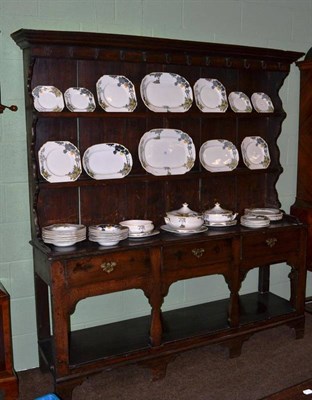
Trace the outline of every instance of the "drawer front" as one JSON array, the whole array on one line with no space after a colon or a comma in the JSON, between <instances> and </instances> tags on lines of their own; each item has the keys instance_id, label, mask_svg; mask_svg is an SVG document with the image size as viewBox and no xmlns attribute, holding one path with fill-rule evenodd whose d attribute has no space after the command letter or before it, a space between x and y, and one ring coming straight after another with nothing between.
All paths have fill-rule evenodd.
<instances>
[{"instance_id":1,"label":"drawer front","mask_svg":"<svg viewBox=\"0 0 312 400\"><path fill-rule=\"evenodd\" d=\"M138 251L134 251L110 253L99 256L74 260L67 262L67 282L72 285L77 285L101 281L126 279L131 277L147 275L150 270L150 260L148 250L140 250Z\"/></svg>"},{"instance_id":2,"label":"drawer front","mask_svg":"<svg viewBox=\"0 0 312 400\"><path fill-rule=\"evenodd\" d=\"M197 267L199 266L228 261L232 258L232 244L231 240L217 240L213 241L197 242L197 243L181 245L163 248L163 270L172 270L176 269Z\"/></svg>"},{"instance_id":3,"label":"drawer front","mask_svg":"<svg viewBox=\"0 0 312 400\"><path fill-rule=\"evenodd\" d=\"M256 233L244 236L242 239L242 259L256 259L258 258L263 260L266 258L273 261L276 259L277 261L291 253L298 252L300 244L299 242L300 238L299 231L295 230L290 230L283 232L276 232L272 231Z\"/></svg>"}]
</instances>

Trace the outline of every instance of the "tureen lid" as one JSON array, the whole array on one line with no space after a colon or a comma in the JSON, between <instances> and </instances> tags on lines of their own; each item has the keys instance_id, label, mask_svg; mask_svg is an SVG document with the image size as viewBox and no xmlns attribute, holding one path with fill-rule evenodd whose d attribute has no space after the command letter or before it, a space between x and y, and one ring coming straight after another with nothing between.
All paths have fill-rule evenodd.
<instances>
[{"instance_id":1,"label":"tureen lid","mask_svg":"<svg viewBox=\"0 0 312 400\"><path fill-rule=\"evenodd\" d=\"M181 208L177 210L172 210L174 211L167 212L167 214L172 215L186 217L198 216L200 214L194 211L193 211L189 208L187 203L183 203Z\"/></svg>"},{"instance_id":2,"label":"tureen lid","mask_svg":"<svg viewBox=\"0 0 312 400\"><path fill-rule=\"evenodd\" d=\"M233 214L233 212L229 210L223 209L218 202L216 202L214 207L209 210L205 211L205 214L223 214L221 215L228 214Z\"/></svg>"}]
</instances>

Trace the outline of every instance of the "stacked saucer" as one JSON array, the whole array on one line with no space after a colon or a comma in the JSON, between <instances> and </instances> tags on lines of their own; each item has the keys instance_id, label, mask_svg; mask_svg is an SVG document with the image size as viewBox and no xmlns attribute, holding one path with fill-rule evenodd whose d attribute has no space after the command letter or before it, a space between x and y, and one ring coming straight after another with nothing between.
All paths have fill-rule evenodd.
<instances>
[{"instance_id":1,"label":"stacked saucer","mask_svg":"<svg viewBox=\"0 0 312 400\"><path fill-rule=\"evenodd\" d=\"M266 216L271 221L278 221L282 219L283 217L283 213L280 209L272 208L264 207L266 208L257 208L245 209L245 214L251 214L259 216Z\"/></svg>"},{"instance_id":2,"label":"stacked saucer","mask_svg":"<svg viewBox=\"0 0 312 400\"><path fill-rule=\"evenodd\" d=\"M84 225L74 224L64 223L66 224L56 224L48 226L42 228L42 238L45 243L53 244L53 245L61 247L71 246L76 243L82 241L86 239L86 228Z\"/></svg>"},{"instance_id":3,"label":"stacked saucer","mask_svg":"<svg viewBox=\"0 0 312 400\"><path fill-rule=\"evenodd\" d=\"M241 216L240 222L242 226L243 226L251 228L261 228L266 227L270 225L270 220L268 217L260 215L248 214L244 214L246 215Z\"/></svg>"},{"instance_id":4,"label":"stacked saucer","mask_svg":"<svg viewBox=\"0 0 312 400\"><path fill-rule=\"evenodd\" d=\"M88 236L90 241L96 242L103 246L112 246L118 244L122 240L127 239L129 235L129 228L118 224L101 224L97 225L89 226L89 234Z\"/></svg>"}]
</instances>

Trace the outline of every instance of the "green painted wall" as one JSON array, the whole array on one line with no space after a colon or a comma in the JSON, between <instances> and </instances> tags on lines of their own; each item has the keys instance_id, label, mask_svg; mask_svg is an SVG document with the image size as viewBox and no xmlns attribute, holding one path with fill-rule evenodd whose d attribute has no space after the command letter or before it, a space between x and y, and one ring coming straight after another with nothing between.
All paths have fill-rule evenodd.
<instances>
[{"instance_id":1,"label":"green painted wall","mask_svg":"<svg viewBox=\"0 0 312 400\"><path fill-rule=\"evenodd\" d=\"M15 369L19 371L38 366L31 247L28 243L30 237L28 205L24 97L22 63L22 53L10 37L11 33L21 28L84 31L118 33L266 47L306 52L312 45L312 0L53 0L0 0L0 71L1 99L4 104L18 104L18 113L6 111L0 116L0 279L11 295L11 311ZM281 160L284 170L277 187L283 208L288 211L295 198L296 182L299 89L299 71L294 65L280 93L288 116L283 125L283 131L279 141L281 152ZM147 302L139 291L130 291L81 301L72 319L74 329L141 315L148 312ZM198 303L210 299L220 298L228 293L224 280L218 277L208 277L173 284L165 303L165 309ZM272 270L272 290L287 297L289 291L287 275L289 268L279 264ZM257 286L257 276L252 271L244 282L242 292L253 291ZM308 278L308 293L312 287Z\"/></svg>"}]
</instances>

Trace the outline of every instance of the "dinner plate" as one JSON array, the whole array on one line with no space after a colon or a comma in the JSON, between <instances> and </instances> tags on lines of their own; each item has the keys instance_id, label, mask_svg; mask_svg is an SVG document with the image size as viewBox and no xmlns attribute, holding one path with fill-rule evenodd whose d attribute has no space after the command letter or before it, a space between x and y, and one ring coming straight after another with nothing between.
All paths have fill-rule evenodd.
<instances>
[{"instance_id":1,"label":"dinner plate","mask_svg":"<svg viewBox=\"0 0 312 400\"><path fill-rule=\"evenodd\" d=\"M100 143L102 144L97 144L90 147L85 151L82 159L83 167L87 174L92 178L97 180L106 179L114 179L123 178L130 173L133 163L132 156L128 149L122 145L117 143Z\"/></svg>"},{"instance_id":2,"label":"dinner plate","mask_svg":"<svg viewBox=\"0 0 312 400\"><path fill-rule=\"evenodd\" d=\"M268 95L262 92L256 92L252 94L251 99L252 104L255 110L259 113L270 113L274 112L274 107L272 101Z\"/></svg>"},{"instance_id":3,"label":"dinner plate","mask_svg":"<svg viewBox=\"0 0 312 400\"><path fill-rule=\"evenodd\" d=\"M196 104L199 109L203 112L225 112L228 107L228 102L225 88L221 82L216 79L206 78L201 78L196 81L194 88L194 92Z\"/></svg>"},{"instance_id":4,"label":"dinner plate","mask_svg":"<svg viewBox=\"0 0 312 400\"><path fill-rule=\"evenodd\" d=\"M141 97L146 107L155 112L185 112L192 106L193 100L193 96L192 89L188 81L183 77L175 73L159 72L154 72L145 76L141 82L140 89Z\"/></svg>"},{"instance_id":5,"label":"dinner plate","mask_svg":"<svg viewBox=\"0 0 312 400\"><path fill-rule=\"evenodd\" d=\"M34 106L37 111L42 112L61 112L64 108L64 101L62 92L57 88L53 86L48 86L38 85L32 90L32 94L34 101Z\"/></svg>"},{"instance_id":6,"label":"dinner plate","mask_svg":"<svg viewBox=\"0 0 312 400\"><path fill-rule=\"evenodd\" d=\"M267 169L271 162L268 146L264 139L258 136L251 136L249 137L245 137L241 144L241 148L242 152L243 160L246 166L250 169Z\"/></svg>"},{"instance_id":7,"label":"dinner plate","mask_svg":"<svg viewBox=\"0 0 312 400\"><path fill-rule=\"evenodd\" d=\"M245 209L245 214L249 214L256 215L265 216L271 220L269 221L277 221L282 219L283 217L283 213L280 209L272 208L268 208L264 207L266 208L255 208Z\"/></svg>"},{"instance_id":8,"label":"dinner plate","mask_svg":"<svg viewBox=\"0 0 312 400\"><path fill-rule=\"evenodd\" d=\"M82 171L81 166L80 152L70 141L47 141L39 150L38 155L40 171L41 175L48 181L52 183L59 182L65 182L74 181L78 179Z\"/></svg>"},{"instance_id":9,"label":"dinner plate","mask_svg":"<svg viewBox=\"0 0 312 400\"><path fill-rule=\"evenodd\" d=\"M65 103L67 108L72 112L91 112L95 110L96 106L93 94L88 89L81 87L71 87L66 90L64 94Z\"/></svg>"},{"instance_id":10,"label":"dinner plate","mask_svg":"<svg viewBox=\"0 0 312 400\"><path fill-rule=\"evenodd\" d=\"M203 167L207 170L211 172L215 172L230 171L234 170L237 166L239 161L239 154L237 149L235 145L231 142L227 140L223 139L217 139L213 140L209 140L203 143L200 149L199 154L200 161Z\"/></svg>"},{"instance_id":11,"label":"dinner plate","mask_svg":"<svg viewBox=\"0 0 312 400\"><path fill-rule=\"evenodd\" d=\"M250 100L246 94L242 92L236 91L230 93L228 98L231 108L234 112L240 113L241 112L247 113L248 112L252 112L252 106Z\"/></svg>"},{"instance_id":12,"label":"dinner plate","mask_svg":"<svg viewBox=\"0 0 312 400\"><path fill-rule=\"evenodd\" d=\"M190 171L194 164L196 157L195 147L191 138L187 133L177 129L154 129L145 133L141 138L138 148L139 159L143 168L148 172L154 175L162 176L163 175L180 175Z\"/></svg>"},{"instance_id":13,"label":"dinner plate","mask_svg":"<svg viewBox=\"0 0 312 400\"><path fill-rule=\"evenodd\" d=\"M165 231L177 234L185 235L192 234L202 233L208 230L208 227L204 225L197 229L188 229L174 228L167 224L166 225L162 225L160 228Z\"/></svg>"},{"instance_id":14,"label":"dinner plate","mask_svg":"<svg viewBox=\"0 0 312 400\"><path fill-rule=\"evenodd\" d=\"M96 87L99 104L105 111L110 112L133 112L137 105L137 101L136 97L135 88L132 82L126 77L122 75L104 75L96 82Z\"/></svg>"}]
</instances>

